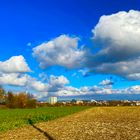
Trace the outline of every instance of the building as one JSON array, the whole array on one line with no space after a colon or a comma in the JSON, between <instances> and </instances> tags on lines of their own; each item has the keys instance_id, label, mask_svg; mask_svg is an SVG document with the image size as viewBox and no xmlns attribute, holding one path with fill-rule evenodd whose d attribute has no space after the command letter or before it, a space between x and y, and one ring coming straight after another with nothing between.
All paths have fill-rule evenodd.
<instances>
[{"instance_id":1,"label":"building","mask_svg":"<svg viewBox=\"0 0 140 140\"><path fill-rule=\"evenodd\" d=\"M78 100L77 99L76 104L83 104L83 101L82 100Z\"/></svg>"},{"instance_id":2,"label":"building","mask_svg":"<svg viewBox=\"0 0 140 140\"><path fill-rule=\"evenodd\" d=\"M50 104L54 104L57 103L57 97L49 97L48 101Z\"/></svg>"},{"instance_id":3,"label":"building","mask_svg":"<svg viewBox=\"0 0 140 140\"><path fill-rule=\"evenodd\" d=\"M138 100L136 103L136 106L140 106L140 102Z\"/></svg>"}]
</instances>

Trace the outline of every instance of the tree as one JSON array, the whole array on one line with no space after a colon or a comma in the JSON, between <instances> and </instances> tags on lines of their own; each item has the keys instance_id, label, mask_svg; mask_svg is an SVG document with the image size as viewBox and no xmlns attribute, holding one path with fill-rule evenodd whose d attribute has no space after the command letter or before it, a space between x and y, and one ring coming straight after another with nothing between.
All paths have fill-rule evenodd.
<instances>
[{"instance_id":1,"label":"tree","mask_svg":"<svg viewBox=\"0 0 140 140\"><path fill-rule=\"evenodd\" d=\"M5 93L6 93L2 86L0 86L0 103L4 103L5 101Z\"/></svg>"},{"instance_id":2,"label":"tree","mask_svg":"<svg viewBox=\"0 0 140 140\"><path fill-rule=\"evenodd\" d=\"M28 100L27 101L27 107L30 108L35 108L37 104L37 100L34 98L33 94L28 93L27 96Z\"/></svg>"},{"instance_id":3,"label":"tree","mask_svg":"<svg viewBox=\"0 0 140 140\"><path fill-rule=\"evenodd\" d=\"M37 103L36 99L31 99L27 101L27 108L36 108Z\"/></svg>"},{"instance_id":4,"label":"tree","mask_svg":"<svg viewBox=\"0 0 140 140\"><path fill-rule=\"evenodd\" d=\"M25 108L27 106L28 98L26 93L19 93L17 96L16 94L17 98L17 102L16 100L17 104L17 107L20 108Z\"/></svg>"},{"instance_id":5,"label":"tree","mask_svg":"<svg viewBox=\"0 0 140 140\"><path fill-rule=\"evenodd\" d=\"M14 95L10 90L7 94L6 101L6 105L10 108L15 108L16 104L16 100Z\"/></svg>"}]
</instances>

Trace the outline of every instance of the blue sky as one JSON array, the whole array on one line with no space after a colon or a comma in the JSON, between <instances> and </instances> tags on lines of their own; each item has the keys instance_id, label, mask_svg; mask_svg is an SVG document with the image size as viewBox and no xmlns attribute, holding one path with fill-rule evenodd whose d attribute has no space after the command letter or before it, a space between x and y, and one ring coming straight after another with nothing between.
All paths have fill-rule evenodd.
<instances>
[{"instance_id":1,"label":"blue sky","mask_svg":"<svg viewBox=\"0 0 140 140\"><path fill-rule=\"evenodd\" d=\"M15 84L11 84L11 81L0 80L0 84L11 90L25 90L28 86L28 90L39 95L48 95L50 90L55 89L55 91L64 90L70 90L74 88L68 95L71 95L73 90L79 95L82 87L87 87L89 93L89 90L94 92L93 87L97 86L102 92L113 93L111 90L119 91L119 93L132 88L134 91L139 92L140 88L139 86L140 82L139 74L138 70L139 66L131 66L136 69L128 70L130 63L138 63L140 54L138 54L140 46L136 45L139 43L134 36L140 34L129 29L136 26L128 23L134 21L140 24L140 19L135 17L135 15L140 15L140 0L128 0L124 1L120 0L115 1L109 0L58 0L12 0L14 1L4 0L0 2L0 16L1 20L0 25L0 60L4 65L7 69L14 63L18 60L22 63L29 65L22 68L25 69L20 71L18 67L15 71L5 72L5 70L0 70L1 75L1 79L5 76L9 76L6 80L10 78L12 79L13 74L17 74L15 77ZM76 47L76 50L70 49L63 52L61 50L61 45L56 45L55 39L70 41L70 44L63 47ZM132 47L126 38L131 38L130 36L122 35L126 30L123 29L122 24L117 24L111 19L115 20L111 14L115 14L116 22L127 23L124 27L128 26L128 33L133 35L132 40ZM111 52L112 49L107 46L112 46L118 48L113 44L118 39L120 49L116 49L116 54ZM58 50L50 50L54 52L50 54L48 42L53 41ZM47 61L53 58L60 59L60 54L62 57L64 52L64 58L66 62L57 62L54 59L49 62ZM39 47L43 43L42 51L46 53L43 59L42 52L34 51L35 48ZM15 58L13 63L9 62L5 64L6 60L16 56L23 56L21 57ZM117 38L116 36L118 32L115 29L115 27L120 27L118 36L122 36L122 38ZM133 17L120 22L119 15L122 19L128 16ZM38 81L42 88L38 90L35 87ZM65 54L67 53L74 58L69 58L65 59ZM33 78L32 88L27 83ZM132 54L130 53L133 46L137 50ZM105 19L100 22L99 21L103 15L107 15ZM127 40L121 44L119 42L123 37ZM25 81L20 85L19 84L21 76ZM125 11L126 16L119 14L120 11ZM121 70L107 70L113 67ZM42 67L38 65L42 63L48 66ZM111 29L113 33L104 31ZM31 72L27 71L27 67L30 68ZM108 53L103 53L108 49ZM106 41L112 39L112 42ZM100 55L100 51L102 51L102 56ZM133 9L133 13L129 11ZM134 29L138 29L137 25ZM123 70L125 66L127 70ZM78 45L73 44L78 42ZM70 50L73 53L69 54ZM121 53L123 50L124 56ZM110 28L106 29L108 25ZM55 57L57 53L59 56ZM129 58L128 56L134 56ZM78 54L81 56L76 56Z\"/></svg>"}]
</instances>

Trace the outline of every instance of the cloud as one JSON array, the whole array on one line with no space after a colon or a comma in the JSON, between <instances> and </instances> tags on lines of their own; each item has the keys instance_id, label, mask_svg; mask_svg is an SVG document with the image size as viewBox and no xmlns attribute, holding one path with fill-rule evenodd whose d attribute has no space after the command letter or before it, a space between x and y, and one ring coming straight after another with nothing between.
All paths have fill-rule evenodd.
<instances>
[{"instance_id":1,"label":"cloud","mask_svg":"<svg viewBox=\"0 0 140 140\"><path fill-rule=\"evenodd\" d=\"M86 95L101 94L117 94L116 90L111 88L112 87L104 87L94 86L90 87L86 86L79 88L74 87L70 86L65 86L65 87L61 89L57 92L54 94L52 95L59 96L73 96L82 95ZM119 93L123 94L125 92L122 92L118 90Z\"/></svg>"},{"instance_id":2,"label":"cloud","mask_svg":"<svg viewBox=\"0 0 140 140\"><path fill-rule=\"evenodd\" d=\"M114 84L114 82L112 80L106 79L102 81L98 84L104 86L109 86Z\"/></svg>"},{"instance_id":3,"label":"cloud","mask_svg":"<svg viewBox=\"0 0 140 140\"><path fill-rule=\"evenodd\" d=\"M27 83L27 85L24 85L30 90L34 90L36 92L43 92L47 91L48 85L49 84L46 84L40 81L35 78L28 76Z\"/></svg>"},{"instance_id":4,"label":"cloud","mask_svg":"<svg viewBox=\"0 0 140 140\"><path fill-rule=\"evenodd\" d=\"M38 93L38 92L47 94L51 95L49 94L56 94L58 91L63 89L64 87L65 89L65 85L69 84L69 80L65 77L63 75L57 76L52 75L48 78L48 82L47 83L43 81L38 80L38 79L31 76L27 74L15 73L0 73L0 85L18 86L22 87L26 90L33 91L34 93Z\"/></svg>"},{"instance_id":5,"label":"cloud","mask_svg":"<svg viewBox=\"0 0 140 140\"><path fill-rule=\"evenodd\" d=\"M55 93L55 96L72 96L83 95L87 95L100 94L98 95L103 94L139 94L140 92L140 86L138 85L134 86L132 86L127 88L119 89L114 89L110 86L100 87L102 86L90 86L92 87L88 86L90 87L87 86L79 88L76 88L71 86L67 86L64 88Z\"/></svg>"},{"instance_id":6,"label":"cloud","mask_svg":"<svg viewBox=\"0 0 140 140\"><path fill-rule=\"evenodd\" d=\"M46 83L43 82L38 80L37 79L30 76L28 76L28 82L27 84L28 88L36 91L45 92L49 94L56 94L56 92L62 89L62 87L63 89L65 85L69 84L69 80L65 77L63 75L57 76L52 75L48 78L48 82Z\"/></svg>"},{"instance_id":7,"label":"cloud","mask_svg":"<svg viewBox=\"0 0 140 140\"><path fill-rule=\"evenodd\" d=\"M92 31L94 35L93 38L95 45L96 45L100 48L98 52L94 55L93 54L92 59L89 59L87 65L90 71L97 73L109 74L113 74L118 75L131 80L140 80L140 71L139 73L140 65L140 27L140 12L138 11L131 10L128 12L123 11L115 14L109 15L105 15L101 17L98 23Z\"/></svg>"},{"instance_id":8,"label":"cloud","mask_svg":"<svg viewBox=\"0 0 140 140\"><path fill-rule=\"evenodd\" d=\"M131 58L135 58L139 56L140 54L140 48L139 44L140 42L139 38L140 34L140 27L139 29L140 23L140 12L138 11L131 10L128 12L119 12L115 14L104 16L101 17L98 24L96 26L92 31L94 35L94 40L95 42L100 44L100 47L104 48L96 55L99 56L101 59L101 56L105 56L104 60L101 60L105 62L108 60L112 59L113 62L118 61L131 59L130 58L131 55Z\"/></svg>"},{"instance_id":9,"label":"cloud","mask_svg":"<svg viewBox=\"0 0 140 140\"><path fill-rule=\"evenodd\" d=\"M88 69L80 69L78 72L82 74L83 77L85 77L89 76L89 72Z\"/></svg>"},{"instance_id":10,"label":"cloud","mask_svg":"<svg viewBox=\"0 0 140 140\"><path fill-rule=\"evenodd\" d=\"M65 77L63 75L57 76L51 75L49 80L48 83L48 88L47 89L48 95L57 95L59 91L63 90L65 87L65 85L69 84L69 80Z\"/></svg>"},{"instance_id":11,"label":"cloud","mask_svg":"<svg viewBox=\"0 0 140 140\"><path fill-rule=\"evenodd\" d=\"M29 46L32 46L32 44L33 43L29 42L28 41L27 46L31 47Z\"/></svg>"},{"instance_id":12,"label":"cloud","mask_svg":"<svg viewBox=\"0 0 140 140\"><path fill-rule=\"evenodd\" d=\"M30 72L31 72L31 71L25 59L22 55L18 55L20 56L13 56L7 60L5 61L0 61L0 84L3 85L18 86L22 86L22 87L26 85L27 84L28 78L29 76L26 74L24 73Z\"/></svg>"},{"instance_id":13,"label":"cloud","mask_svg":"<svg viewBox=\"0 0 140 140\"><path fill-rule=\"evenodd\" d=\"M83 59L85 59L86 51L82 49L78 48L78 42L79 38L75 37L71 37L67 35L60 35L60 36L47 42L40 45L34 48L33 49L33 56L39 61L40 67L44 69L51 66L61 66L65 67L69 69L78 68L82 67L83 64L85 60Z\"/></svg>"},{"instance_id":14,"label":"cloud","mask_svg":"<svg viewBox=\"0 0 140 140\"><path fill-rule=\"evenodd\" d=\"M59 76L56 76L52 75L48 78L48 82L46 83L42 82L37 79L26 74L22 74L18 73L19 74L12 73L8 73L6 74L0 74L0 84L4 85L17 86L23 87L26 90L32 91L36 96L38 98L44 97L49 95L50 96L70 96L83 95L102 94L139 94L140 92L140 87L139 85L133 86L127 88L121 89L113 89L112 86L86 86L79 88L78 88L71 86L66 85L69 84L69 80L65 77L63 75ZM111 81L107 79L101 82L102 85L110 85Z\"/></svg>"},{"instance_id":15,"label":"cloud","mask_svg":"<svg viewBox=\"0 0 140 140\"><path fill-rule=\"evenodd\" d=\"M78 42L79 38L75 37L71 37L67 35L62 35L58 37L40 45L34 48L33 49L33 55L39 62L41 68L47 68L51 66L61 66L69 69L73 69L78 68L80 73L84 76L87 76L92 73L107 74L112 74L117 75L130 80L140 80L140 71L139 73L140 65L140 27L140 11L131 10L127 12L123 11L110 15L105 15L101 16L99 21L92 31L93 33L93 39L94 45L98 47L98 51L93 53L93 50L86 49L78 46Z\"/></svg>"},{"instance_id":16,"label":"cloud","mask_svg":"<svg viewBox=\"0 0 140 140\"><path fill-rule=\"evenodd\" d=\"M135 85L135 86L130 87L126 89L129 94L134 94L132 93L139 94L140 94L140 86L139 85Z\"/></svg>"},{"instance_id":17,"label":"cloud","mask_svg":"<svg viewBox=\"0 0 140 140\"><path fill-rule=\"evenodd\" d=\"M65 95L65 94L68 89L66 85L69 84L69 80L65 77L63 75L57 76L51 75L48 79L48 83L45 83L45 85L44 89L39 91L40 90L36 90L36 94L37 92L36 96L37 98L41 98L47 96L61 96Z\"/></svg>"},{"instance_id":18,"label":"cloud","mask_svg":"<svg viewBox=\"0 0 140 140\"><path fill-rule=\"evenodd\" d=\"M59 96L72 96L81 95L80 90L77 88L71 86L67 86L57 92L56 95Z\"/></svg>"},{"instance_id":19,"label":"cloud","mask_svg":"<svg viewBox=\"0 0 140 140\"><path fill-rule=\"evenodd\" d=\"M140 73L133 73L135 74L131 74L127 75L127 78L130 80L140 80Z\"/></svg>"},{"instance_id":20,"label":"cloud","mask_svg":"<svg viewBox=\"0 0 140 140\"><path fill-rule=\"evenodd\" d=\"M18 55L20 56L14 56L7 60L2 62L1 60L0 63L0 72L7 73L19 73L30 72L31 71L26 61L22 55Z\"/></svg>"},{"instance_id":21,"label":"cloud","mask_svg":"<svg viewBox=\"0 0 140 140\"><path fill-rule=\"evenodd\" d=\"M65 77L63 75L59 76L57 76L51 75L50 78L49 84L52 85L58 86L62 86L66 84L69 84L69 80Z\"/></svg>"},{"instance_id":22,"label":"cloud","mask_svg":"<svg viewBox=\"0 0 140 140\"><path fill-rule=\"evenodd\" d=\"M25 76L21 76L20 74L16 73L1 73L0 76L0 83L1 85L5 85L20 86L25 86L25 85L27 81L27 77Z\"/></svg>"},{"instance_id":23,"label":"cloud","mask_svg":"<svg viewBox=\"0 0 140 140\"><path fill-rule=\"evenodd\" d=\"M70 76L75 77L77 76L77 73L75 72Z\"/></svg>"},{"instance_id":24,"label":"cloud","mask_svg":"<svg viewBox=\"0 0 140 140\"><path fill-rule=\"evenodd\" d=\"M14 56L7 60L2 62L0 62L0 83L1 85L18 86L22 87L27 88L30 90L41 91L45 91L47 87L47 85L40 81L39 81L35 78L34 78L27 74L24 74L31 71L26 61L22 55L19 56Z\"/></svg>"},{"instance_id":25,"label":"cloud","mask_svg":"<svg viewBox=\"0 0 140 140\"><path fill-rule=\"evenodd\" d=\"M100 94L112 94L114 90L113 91L112 87L105 87L93 86L89 87L91 86L86 86L79 88L74 87L70 86L65 86L65 87L61 89L57 92L56 91L55 96L70 96L85 95Z\"/></svg>"},{"instance_id":26,"label":"cloud","mask_svg":"<svg viewBox=\"0 0 140 140\"><path fill-rule=\"evenodd\" d=\"M139 70L140 68L140 58L138 58L134 60L124 61L112 63L111 62L100 64L102 65L97 65L94 69L93 71L100 73L107 74L115 74L131 80L139 80L140 76Z\"/></svg>"},{"instance_id":27,"label":"cloud","mask_svg":"<svg viewBox=\"0 0 140 140\"><path fill-rule=\"evenodd\" d=\"M39 78L41 78L41 81L46 82L48 82L48 75L45 73L43 72L39 74Z\"/></svg>"},{"instance_id":28,"label":"cloud","mask_svg":"<svg viewBox=\"0 0 140 140\"><path fill-rule=\"evenodd\" d=\"M30 76L31 75L16 73L4 73L0 74L0 84L3 85L18 86L24 87L30 89L28 90L43 91L47 88L47 85L42 82L37 80L37 79Z\"/></svg>"}]
</instances>

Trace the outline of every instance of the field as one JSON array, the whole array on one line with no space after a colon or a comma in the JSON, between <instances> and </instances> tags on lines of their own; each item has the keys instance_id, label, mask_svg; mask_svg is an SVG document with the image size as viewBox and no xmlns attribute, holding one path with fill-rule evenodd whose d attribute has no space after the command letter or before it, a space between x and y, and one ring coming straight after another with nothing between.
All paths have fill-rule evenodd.
<instances>
[{"instance_id":1,"label":"field","mask_svg":"<svg viewBox=\"0 0 140 140\"><path fill-rule=\"evenodd\" d=\"M37 123L32 125L28 125L24 127L19 127L21 128L11 130L0 134L0 139L5 140L59 140L140 140L140 107L93 107L77 113L63 117L50 121ZM79 110L79 111L84 109L80 107L76 108L72 108L72 110L74 109ZM68 109L62 108L61 112L64 112ZM56 110L56 108L53 109ZM76 111L71 111L74 112Z\"/></svg>"},{"instance_id":2,"label":"field","mask_svg":"<svg viewBox=\"0 0 140 140\"><path fill-rule=\"evenodd\" d=\"M0 132L19 127L32 123L33 124L38 122L51 120L64 116L80 111L85 109L89 107L80 107L76 106L74 107L48 107L44 108L30 109L0 109Z\"/></svg>"}]
</instances>

